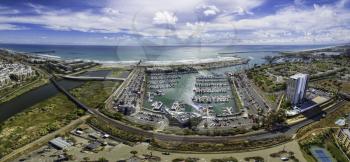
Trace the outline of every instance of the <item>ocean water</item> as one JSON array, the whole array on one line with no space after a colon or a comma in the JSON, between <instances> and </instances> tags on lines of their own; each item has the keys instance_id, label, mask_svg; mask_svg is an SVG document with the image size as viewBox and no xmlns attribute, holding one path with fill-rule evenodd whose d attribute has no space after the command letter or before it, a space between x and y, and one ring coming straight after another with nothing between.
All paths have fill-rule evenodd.
<instances>
[{"instance_id":1,"label":"ocean water","mask_svg":"<svg viewBox=\"0 0 350 162\"><path fill-rule=\"evenodd\" d=\"M246 58L252 59L250 63L255 63L259 64L265 62L262 58L268 55L277 55L279 51L294 51L328 47L332 45L243 45L221 46L103 46L81 45L35 45L13 44L0 44L0 48L4 48L17 51L26 52L55 51L47 54L57 56L63 59L79 59L90 60L107 63L123 62L140 61L138 60L151 61L168 61L195 60L212 58L235 55Z\"/></svg>"}]
</instances>

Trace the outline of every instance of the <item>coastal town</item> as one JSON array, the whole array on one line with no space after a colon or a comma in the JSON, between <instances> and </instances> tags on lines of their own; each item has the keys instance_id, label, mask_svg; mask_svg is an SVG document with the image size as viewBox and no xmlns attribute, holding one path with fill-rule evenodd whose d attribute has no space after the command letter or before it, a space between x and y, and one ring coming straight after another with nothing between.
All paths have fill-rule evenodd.
<instances>
[{"instance_id":1,"label":"coastal town","mask_svg":"<svg viewBox=\"0 0 350 162\"><path fill-rule=\"evenodd\" d=\"M108 160L114 158L113 152L124 150L121 156L128 161L137 161L148 160L159 161L173 157L171 152L176 150L189 151L187 145L207 145L223 151L242 149L249 149L257 146L266 148L290 141L288 145L296 144L300 149L289 150L297 153L292 157L286 149L275 150L269 154L258 156L245 156L246 159L262 159L271 158L277 161L285 159L294 160L302 160L308 156L317 158L315 150L320 150L327 155L332 151L315 144L315 139L308 136L310 129L319 122L331 121L331 125L337 125L340 129L325 129L314 134L315 138L321 138L325 135L334 134L334 140L327 141L334 145L344 145L335 151L346 152L341 158L345 158L349 152L347 142L350 138L347 127L349 111L334 118L338 111L345 111L349 98L349 81L347 77L350 73L347 50L341 50L337 55L323 56L313 53L298 59L297 55L282 57L283 54L269 64L255 65L251 68L237 68L249 65L249 60L237 57L231 58L226 62L221 59L204 62L183 65L139 63L116 68L107 67L93 62L67 60L1 50L1 55L7 57L1 61L1 87L9 89L25 89L21 85L41 77L50 76L51 84L68 97L60 99L59 104L70 103L69 106L75 115L67 126L58 127L61 123L45 126L45 133L11 150L4 150L0 157L8 160L27 161L37 160L70 161ZM152 146L166 151L152 150L137 156L137 146L147 150ZM10 131L8 125L12 121L7 121L1 128L0 137L10 137L2 131ZM235 146L231 145L214 146L214 143L239 140ZM49 113L59 103L44 101ZM77 88L65 90L68 84L79 84ZM36 139L42 141L40 145L31 148L31 143L37 143ZM190 151L201 152L211 149L207 147L202 151L200 147ZM226 71L226 67L233 67L234 70ZM99 98L91 99L86 97L91 95ZM30 88L28 92L22 92L19 96L30 93ZM321 70L316 73L312 68ZM292 57L294 62L287 61ZM101 86L98 91L93 89ZM331 80L334 76L338 80ZM272 57L265 60L271 61ZM12 143L7 140L3 142Z\"/></svg>"},{"instance_id":2,"label":"coastal town","mask_svg":"<svg viewBox=\"0 0 350 162\"><path fill-rule=\"evenodd\" d=\"M0 0L0 162L350 162L350 0L175 0L50 0Z\"/></svg>"}]
</instances>

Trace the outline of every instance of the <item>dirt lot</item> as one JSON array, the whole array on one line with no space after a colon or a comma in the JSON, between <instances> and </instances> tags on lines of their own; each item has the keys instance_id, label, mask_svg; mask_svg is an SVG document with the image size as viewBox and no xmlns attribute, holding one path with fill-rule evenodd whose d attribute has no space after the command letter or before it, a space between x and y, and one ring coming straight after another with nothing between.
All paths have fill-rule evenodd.
<instances>
[{"instance_id":1,"label":"dirt lot","mask_svg":"<svg viewBox=\"0 0 350 162\"><path fill-rule=\"evenodd\" d=\"M107 146L102 150L97 153L89 152L81 152L81 144L77 146L72 147L68 152L74 155L74 161L84 161L84 158L88 157L88 159L93 160L97 160L102 157L103 157L111 161L129 159L133 155L129 152L134 150L138 152L135 156L143 157L142 154L150 154L152 151L152 155L160 157L162 162L170 162L176 158L183 158L192 157L199 158L201 162L207 162L214 158L233 157L237 158L240 161L244 161L244 157L259 156L264 157L265 161L272 162L283 162L278 158L273 158L269 156L271 153L275 153L280 151L284 148L288 151L292 151L295 153L295 157L302 161L306 161L300 152L298 144L294 141L285 144L277 147L264 150L250 152L240 153L209 154L190 154L170 153L170 155L163 155L162 152L149 150L148 148L148 144L142 143L136 145L132 147L123 144L119 144L115 147ZM44 156L39 154L40 151L31 154L30 157L26 161L34 162L39 161L52 160L56 158L51 158L55 155L62 154L62 151L58 151L53 148L46 146L41 149L44 150L52 150L46 152ZM87 140L83 139L78 139L79 142L83 143L87 143Z\"/></svg>"}]
</instances>

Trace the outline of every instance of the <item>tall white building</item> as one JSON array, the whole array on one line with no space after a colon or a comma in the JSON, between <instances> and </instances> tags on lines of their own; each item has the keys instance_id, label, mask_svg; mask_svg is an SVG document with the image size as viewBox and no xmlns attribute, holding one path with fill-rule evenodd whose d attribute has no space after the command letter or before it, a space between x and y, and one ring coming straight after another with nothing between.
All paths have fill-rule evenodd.
<instances>
[{"instance_id":1,"label":"tall white building","mask_svg":"<svg viewBox=\"0 0 350 162\"><path fill-rule=\"evenodd\" d=\"M288 81L287 82L287 98L291 101L292 105L296 105L302 102L303 99L305 95L307 89L308 79L309 78L307 74L298 73L290 77Z\"/></svg>"}]
</instances>

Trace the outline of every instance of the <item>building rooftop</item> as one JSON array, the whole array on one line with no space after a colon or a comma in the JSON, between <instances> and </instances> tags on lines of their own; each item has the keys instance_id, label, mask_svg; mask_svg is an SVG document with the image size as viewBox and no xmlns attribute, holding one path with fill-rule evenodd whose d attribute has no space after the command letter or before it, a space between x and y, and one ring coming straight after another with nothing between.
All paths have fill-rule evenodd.
<instances>
[{"instance_id":1,"label":"building rooftop","mask_svg":"<svg viewBox=\"0 0 350 162\"><path fill-rule=\"evenodd\" d=\"M63 149L67 148L71 146L71 144L66 141L61 137L57 137L57 138L51 140L49 143L53 145L59 149Z\"/></svg>"},{"instance_id":2,"label":"building rooftop","mask_svg":"<svg viewBox=\"0 0 350 162\"><path fill-rule=\"evenodd\" d=\"M90 150L94 150L101 146L101 143L96 141L92 143L91 143L86 146L86 148Z\"/></svg>"},{"instance_id":3,"label":"building rooftop","mask_svg":"<svg viewBox=\"0 0 350 162\"><path fill-rule=\"evenodd\" d=\"M345 128L341 130L345 133L343 134L346 134L349 138L350 136L350 132L349 128Z\"/></svg>"}]
</instances>

